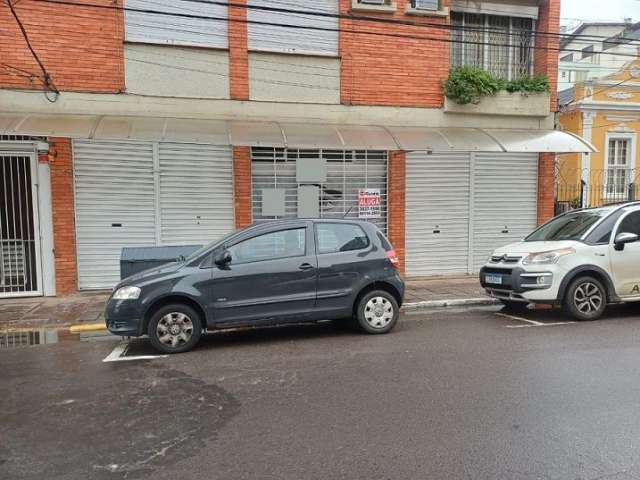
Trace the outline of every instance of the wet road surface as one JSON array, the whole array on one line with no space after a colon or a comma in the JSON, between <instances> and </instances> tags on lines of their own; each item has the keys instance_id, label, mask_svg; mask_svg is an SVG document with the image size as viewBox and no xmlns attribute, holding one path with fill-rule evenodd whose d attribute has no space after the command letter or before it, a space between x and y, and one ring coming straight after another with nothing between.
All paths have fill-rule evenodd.
<instances>
[{"instance_id":1,"label":"wet road surface","mask_svg":"<svg viewBox=\"0 0 640 480\"><path fill-rule=\"evenodd\" d=\"M603 321L573 324L556 310L511 314L491 309L406 315L391 335L363 336L332 324L236 332L207 336L198 349L188 354L139 360L102 362L106 357L155 356L144 339L123 346L118 338L70 339L54 344L0 350L0 479L246 479L594 479L640 479L640 306L613 307Z\"/></svg>"}]
</instances>

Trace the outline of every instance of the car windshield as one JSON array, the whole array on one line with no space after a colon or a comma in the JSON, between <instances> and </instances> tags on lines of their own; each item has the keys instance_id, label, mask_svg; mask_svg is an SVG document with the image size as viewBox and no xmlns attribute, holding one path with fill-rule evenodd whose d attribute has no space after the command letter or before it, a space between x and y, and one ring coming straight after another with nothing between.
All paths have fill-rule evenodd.
<instances>
[{"instance_id":1,"label":"car windshield","mask_svg":"<svg viewBox=\"0 0 640 480\"><path fill-rule=\"evenodd\" d=\"M610 213L610 209L600 208L602 209L584 210L573 213L569 213L555 218L544 225L525 238L525 242L542 241L580 240L585 233L595 224L604 217Z\"/></svg>"},{"instance_id":2,"label":"car windshield","mask_svg":"<svg viewBox=\"0 0 640 480\"><path fill-rule=\"evenodd\" d=\"M215 240L197 250L185 258L181 258L177 261L185 262L186 263L191 262L210 249L214 248L216 245L221 244L225 242L238 233L238 230L233 232Z\"/></svg>"}]
</instances>

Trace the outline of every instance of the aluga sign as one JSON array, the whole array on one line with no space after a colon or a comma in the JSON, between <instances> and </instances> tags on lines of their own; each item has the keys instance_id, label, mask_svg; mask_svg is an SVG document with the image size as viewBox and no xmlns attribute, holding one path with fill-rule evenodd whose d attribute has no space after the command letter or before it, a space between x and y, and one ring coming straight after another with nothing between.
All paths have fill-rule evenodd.
<instances>
[{"instance_id":1,"label":"aluga sign","mask_svg":"<svg viewBox=\"0 0 640 480\"><path fill-rule=\"evenodd\" d=\"M359 189L358 196L359 218L380 218L381 214L381 198L380 189L374 189L370 188L368 189Z\"/></svg>"}]
</instances>

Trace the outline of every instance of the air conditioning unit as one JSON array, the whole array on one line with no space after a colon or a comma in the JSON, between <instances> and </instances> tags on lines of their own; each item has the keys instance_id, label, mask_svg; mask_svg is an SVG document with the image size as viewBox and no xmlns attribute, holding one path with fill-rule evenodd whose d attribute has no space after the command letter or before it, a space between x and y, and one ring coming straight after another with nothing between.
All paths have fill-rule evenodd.
<instances>
[{"instance_id":1,"label":"air conditioning unit","mask_svg":"<svg viewBox=\"0 0 640 480\"><path fill-rule=\"evenodd\" d=\"M413 0L413 5L415 9L426 10L431 10L433 11L438 10L439 6L439 0Z\"/></svg>"},{"instance_id":2,"label":"air conditioning unit","mask_svg":"<svg viewBox=\"0 0 640 480\"><path fill-rule=\"evenodd\" d=\"M366 4L380 5L384 5L386 2L386 0L359 0L359 3Z\"/></svg>"}]
</instances>

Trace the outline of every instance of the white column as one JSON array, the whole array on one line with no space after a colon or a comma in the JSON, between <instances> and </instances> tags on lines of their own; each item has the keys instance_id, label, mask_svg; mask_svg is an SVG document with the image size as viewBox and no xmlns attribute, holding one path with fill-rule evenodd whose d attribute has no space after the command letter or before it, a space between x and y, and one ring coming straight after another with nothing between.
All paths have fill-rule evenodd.
<instances>
[{"instance_id":1,"label":"white column","mask_svg":"<svg viewBox=\"0 0 640 480\"><path fill-rule=\"evenodd\" d=\"M588 153L582 153L581 164L581 180L586 183L583 193L583 199L582 201L583 205L588 206L590 184L591 154L587 152ZM583 118L583 125L582 138L591 144L592 138L593 120L595 116L594 112L587 111L582 112Z\"/></svg>"}]
</instances>

